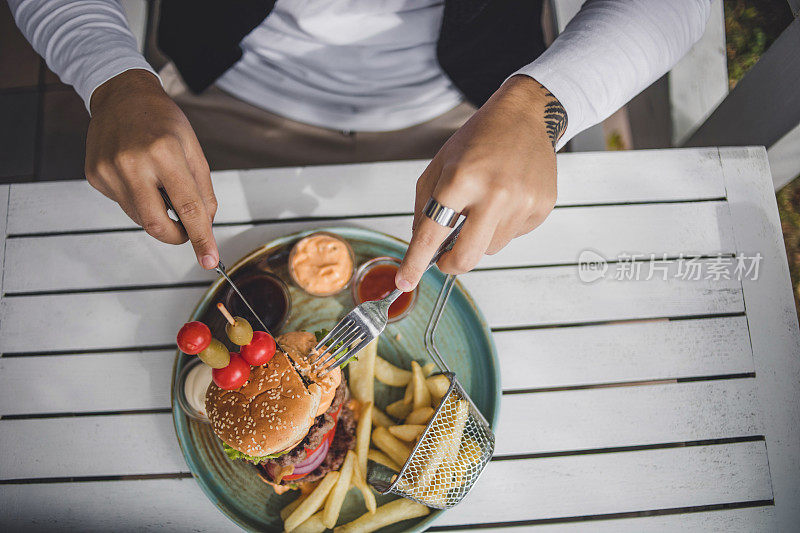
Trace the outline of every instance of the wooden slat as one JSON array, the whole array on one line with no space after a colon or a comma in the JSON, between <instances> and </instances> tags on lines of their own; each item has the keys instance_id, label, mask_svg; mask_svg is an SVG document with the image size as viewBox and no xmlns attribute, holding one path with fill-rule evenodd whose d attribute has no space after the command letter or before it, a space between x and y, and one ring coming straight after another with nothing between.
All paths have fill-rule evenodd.
<instances>
[{"instance_id":1,"label":"wooden slat","mask_svg":"<svg viewBox=\"0 0 800 533\"><path fill-rule=\"evenodd\" d=\"M583 249L590 248L608 259L616 259L622 252L676 256L680 253L698 253L710 255L735 252L728 207L725 202L690 203L589 207L556 209L542 226L535 231L515 240L499 254L484 257L479 267L503 267L574 263ZM196 266L190 246L179 248L163 244L140 232L111 232L98 234L21 238L8 240L5 292L101 288L208 280L212 276ZM228 262L279 236L324 225L360 226L395 235L406 240L410 239L411 217L373 217L367 220L343 219L322 222L312 221L219 227L214 231L221 251Z\"/></svg>"},{"instance_id":2,"label":"wooden slat","mask_svg":"<svg viewBox=\"0 0 800 533\"><path fill-rule=\"evenodd\" d=\"M159 479L101 482L7 485L0 490L0 505L4 509L0 516L0 529L7 531L44 531L121 532L151 530L179 531L183 530L216 532L237 530L235 525L208 500L194 479Z\"/></svg>"},{"instance_id":3,"label":"wooden slat","mask_svg":"<svg viewBox=\"0 0 800 533\"><path fill-rule=\"evenodd\" d=\"M2 253L2 257L0 260L0 266L2 266L2 273L0 273L0 289L2 288L4 282L5 274L6 240L8 215L8 210L10 189L10 185L0 185L0 253ZM0 290L0 298L3 292L4 291Z\"/></svg>"},{"instance_id":4,"label":"wooden slat","mask_svg":"<svg viewBox=\"0 0 800 533\"><path fill-rule=\"evenodd\" d=\"M757 410L755 383L753 378L685 383L603 388L509 395L503 396L495 455L511 455L653 444L739 437L764 434Z\"/></svg>"},{"instance_id":5,"label":"wooden slat","mask_svg":"<svg viewBox=\"0 0 800 533\"><path fill-rule=\"evenodd\" d=\"M167 479L163 480L131 480L111 482L85 482L77 484L15 485L5 486L0 493L0 503L4 510L0 518L0 527L10 531L36 529L45 524L52 530L78 530L90 532L125 531L188 529L199 532L215 532L236 528L233 524L207 500L199 487L192 479ZM770 507L751 508L606 520L597 520L496 529L484 528L470 530L484 533L490 531L518 533L522 531L541 533L583 532L589 530L599 533L613 532L618 533L634 532L671 533L679 530L689 533L697 532L731 533L773 530L774 508ZM446 513L457 518L460 506ZM49 502L45 507L36 503L42 501Z\"/></svg>"},{"instance_id":6,"label":"wooden slat","mask_svg":"<svg viewBox=\"0 0 800 533\"><path fill-rule=\"evenodd\" d=\"M763 441L728 444L584 455L491 462L466 501L454 513L445 514L440 524L465 524L525 520L704 505L753 500L764 500L772 498L765 447ZM73 456L73 463L39 475L58 475L83 467L88 471L107 473L112 465L101 454ZM141 463L139 470L149 472L173 462L183 464L176 446L172 453L158 441L145 443L147 434L138 433L139 446L156 448L163 454L160 459L151 456L152 464ZM137 444L121 444L116 471L133 469L126 463L144 457L140 451L131 459L122 454ZM3 477L20 472L21 468L5 463ZM43 468L29 465L23 470L25 474L38 474ZM99 433L87 427L89 440ZM26 449L27 456L44 449Z\"/></svg>"},{"instance_id":7,"label":"wooden slat","mask_svg":"<svg viewBox=\"0 0 800 533\"><path fill-rule=\"evenodd\" d=\"M220 204L217 222L244 222L302 217L320 217L374 214L410 213L413 209L414 183L426 164L423 160L367 164L217 172L213 177ZM687 150L568 154L559 155L559 205L597 204L722 198L725 194L716 149L693 149ZM115 204L103 198L83 181L13 185L11 189L9 228L11 234L43 233L136 227Z\"/></svg>"},{"instance_id":8,"label":"wooden slat","mask_svg":"<svg viewBox=\"0 0 800 533\"><path fill-rule=\"evenodd\" d=\"M758 145L771 146L800 122L800 96L796 90L800 80L800 18L795 18L753 66L730 93L698 128L683 145L688 146L731 146ZM751 104L755 101L762 102L757 107Z\"/></svg>"},{"instance_id":9,"label":"wooden slat","mask_svg":"<svg viewBox=\"0 0 800 533\"><path fill-rule=\"evenodd\" d=\"M171 413L158 414L128 414L57 418L0 420L0 447L3 451L0 463L0 478L7 479L59 477L175 473L189 471L177 443Z\"/></svg>"},{"instance_id":10,"label":"wooden slat","mask_svg":"<svg viewBox=\"0 0 800 533\"><path fill-rule=\"evenodd\" d=\"M755 531L775 531L775 510L773 506L765 506L672 514L626 518L581 520L572 522L554 523L497 528L470 528L470 531L481 533L495 532L518 533L522 531L538 533L566 533L592 531L594 533L640 533L644 531L651 533L673 533L677 531L688 533L751 533Z\"/></svg>"},{"instance_id":11,"label":"wooden slat","mask_svg":"<svg viewBox=\"0 0 800 533\"><path fill-rule=\"evenodd\" d=\"M203 288L145 290L5 298L1 301L0 326L0 344L2 352L79 351L86 349L93 349L158 346L174 343L176 333L204 292Z\"/></svg>"},{"instance_id":12,"label":"wooden slat","mask_svg":"<svg viewBox=\"0 0 800 533\"><path fill-rule=\"evenodd\" d=\"M631 387L620 387L512 395L504 397L497 437L496 455L519 455L570 450L620 447L750 436L763 433L763 429L757 417L753 379L730 380ZM85 476L111 474L145 474L185 471L186 467L175 442L170 413L59 418L0 420L0 447L5 458L14 457L14 461L3 460L0 477L13 479L21 477ZM97 454L97 450L113 450L114 453ZM649 423L656 418L658 424Z\"/></svg>"},{"instance_id":13,"label":"wooden slat","mask_svg":"<svg viewBox=\"0 0 800 533\"><path fill-rule=\"evenodd\" d=\"M677 316L743 312L740 284L734 280L712 280L686 281L672 277L676 269L674 262L667 280L618 281L608 278L591 284L581 283L575 266L472 272L461 277L462 281L472 293L492 327L524 326ZM203 293L202 288L181 288L9 297L3 298L0 313L0 352L31 352L51 350L76 351L91 349L161 345L174 342L175 332Z\"/></svg>"},{"instance_id":14,"label":"wooden slat","mask_svg":"<svg viewBox=\"0 0 800 533\"><path fill-rule=\"evenodd\" d=\"M471 272L460 276L461 281L472 294L492 327L517 327L673 316L718 314L742 312L741 284L735 280L706 280L690 281L676 278L677 264L671 261L666 282L657 276L648 281L645 274L640 281L625 280L619 281L608 276L591 284L580 282L576 266L476 272Z\"/></svg>"},{"instance_id":15,"label":"wooden slat","mask_svg":"<svg viewBox=\"0 0 800 533\"><path fill-rule=\"evenodd\" d=\"M513 390L735 374L752 373L754 369L745 316L706 319L614 324L566 328L541 329L498 332L494 335L500 362L504 390ZM0 358L0 414L64 413L170 408L169 392L174 350L67 355L60 356Z\"/></svg>"},{"instance_id":16,"label":"wooden slat","mask_svg":"<svg viewBox=\"0 0 800 533\"><path fill-rule=\"evenodd\" d=\"M494 336L500 362L504 390L556 387L732 374L751 373L754 369L746 318L742 316L691 320L644 322L497 332Z\"/></svg>"},{"instance_id":17,"label":"wooden slat","mask_svg":"<svg viewBox=\"0 0 800 533\"><path fill-rule=\"evenodd\" d=\"M13 415L49 413L71 413L169 408L172 371L176 351L168 350L146 351L37 357L0 358L0 415Z\"/></svg>"},{"instance_id":18,"label":"wooden slat","mask_svg":"<svg viewBox=\"0 0 800 533\"><path fill-rule=\"evenodd\" d=\"M746 442L726 445L704 446L658 450L495 462L491 464L455 512L445 514L436 525L455 525L527 520L692 506L739 501L770 499L772 495L764 442Z\"/></svg>"},{"instance_id":19,"label":"wooden slat","mask_svg":"<svg viewBox=\"0 0 800 533\"><path fill-rule=\"evenodd\" d=\"M800 353L800 334L779 216L764 148L720 148L727 189L731 198L731 210L735 223L737 249L750 256L760 252L762 259L758 278L743 281L758 388L758 402L762 407L774 489L779 532L796 529L800 515L797 504L800 498L800 424ZM800 18L793 23L799 31Z\"/></svg>"}]
</instances>

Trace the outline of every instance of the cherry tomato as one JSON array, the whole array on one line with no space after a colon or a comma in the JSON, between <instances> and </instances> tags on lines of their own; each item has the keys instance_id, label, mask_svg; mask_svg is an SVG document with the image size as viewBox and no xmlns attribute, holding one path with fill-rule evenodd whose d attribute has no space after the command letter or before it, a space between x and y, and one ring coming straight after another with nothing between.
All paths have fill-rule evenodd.
<instances>
[{"instance_id":1,"label":"cherry tomato","mask_svg":"<svg viewBox=\"0 0 800 533\"><path fill-rule=\"evenodd\" d=\"M196 321L185 323L177 334L177 343L180 350L186 354L195 355L202 351L209 346L212 337L209 327L202 322Z\"/></svg>"},{"instance_id":2,"label":"cherry tomato","mask_svg":"<svg viewBox=\"0 0 800 533\"><path fill-rule=\"evenodd\" d=\"M249 379L250 373L250 365L236 353L230 352L230 363L224 368L212 370L212 378L215 384L221 388L227 390L234 390L240 387Z\"/></svg>"},{"instance_id":3,"label":"cherry tomato","mask_svg":"<svg viewBox=\"0 0 800 533\"><path fill-rule=\"evenodd\" d=\"M271 360L276 350L276 344L274 339L268 333L261 331L254 331L252 339L249 344L242 346L240 350L240 354L250 365L257 366L265 364Z\"/></svg>"}]
</instances>

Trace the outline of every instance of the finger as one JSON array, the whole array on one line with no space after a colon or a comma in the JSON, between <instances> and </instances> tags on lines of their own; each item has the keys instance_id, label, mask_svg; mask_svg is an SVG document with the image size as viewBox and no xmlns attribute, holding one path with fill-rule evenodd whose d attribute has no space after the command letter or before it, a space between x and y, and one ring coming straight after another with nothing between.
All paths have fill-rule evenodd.
<instances>
[{"instance_id":1,"label":"finger","mask_svg":"<svg viewBox=\"0 0 800 533\"><path fill-rule=\"evenodd\" d=\"M111 165L102 165L97 164L91 165L87 163L84 170L87 182L95 189L103 195L112 200L119 203L117 199L121 197L111 184L120 183L120 179Z\"/></svg>"},{"instance_id":2,"label":"finger","mask_svg":"<svg viewBox=\"0 0 800 533\"><path fill-rule=\"evenodd\" d=\"M440 225L429 218L423 216L414 230L410 244L396 276L396 287L406 292L413 290L417 285L438 248L449 233L451 229Z\"/></svg>"},{"instance_id":3,"label":"finger","mask_svg":"<svg viewBox=\"0 0 800 533\"><path fill-rule=\"evenodd\" d=\"M421 175L417 182L416 187L414 214L414 219L412 225L412 231L414 231L419 223L420 219L423 215L422 212L428 200L432 195L436 185L440 172L440 168L435 158L426 168Z\"/></svg>"},{"instance_id":4,"label":"finger","mask_svg":"<svg viewBox=\"0 0 800 533\"><path fill-rule=\"evenodd\" d=\"M460 233L452 250L442 256L438 263L440 270L445 273L452 274L461 274L472 270L479 262L484 255L492 240L498 224L499 217L497 209L485 208L479 209L471 209Z\"/></svg>"},{"instance_id":5,"label":"finger","mask_svg":"<svg viewBox=\"0 0 800 533\"><path fill-rule=\"evenodd\" d=\"M219 260L219 256L212 229L211 220L206 210L196 182L193 177L184 158L170 158L159 163L158 174L160 180L170 198L194 248L199 264L206 269L211 269L217 266Z\"/></svg>"},{"instance_id":6,"label":"finger","mask_svg":"<svg viewBox=\"0 0 800 533\"><path fill-rule=\"evenodd\" d=\"M136 182L141 184L137 189L125 195L130 200L120 204L126 212L134 220L150 235L160 241L169 244L182 244L188 240L187 235L178 223L169 218L164 200L158 191L155 179L152 177L148 180L137 180Z\"/></svg>"},{"instance_id":7,"label":"finger","mask_svg":"<svg viewBox=\"0 0 800 533\"><path fill-rule=\"evenodd\" d=\"M524 226L513 219L502 221L498 224L493 236L486 250L486 255L494 255L507 246L511 240L530 231L523 230Z\"/></svg>"},{"instance_id":8,"label":"finger","mask_svg":"<svg viewBox=\"0 0 800 533\"><path fill-rule=\"evenodd\" d=\"M451 229L443 226L422 214L423 206L431 196L443 205L451 208L457 212L462 212L465 208L468 201L458 187L454 187L451 180L436 177L436 186L433 193L424 197L420 195L417 201L419 205L418 220L409 247L402 262L395 279L398 288L407 292L416 287L434 255L445 238L450 233Z\"/></svg>"},{"instance_id":9,"label":"finger","mask_svg":"<svg viewBox=\"0 0 800 533\"><path fill-rule=\"evenodd\" d=\"M210 219L213 222L218 206L211 179L209 166L198 140L192 131L191 137L183 141L184 148L190 172L193 176Z\"/></svg>"}]
</instances>

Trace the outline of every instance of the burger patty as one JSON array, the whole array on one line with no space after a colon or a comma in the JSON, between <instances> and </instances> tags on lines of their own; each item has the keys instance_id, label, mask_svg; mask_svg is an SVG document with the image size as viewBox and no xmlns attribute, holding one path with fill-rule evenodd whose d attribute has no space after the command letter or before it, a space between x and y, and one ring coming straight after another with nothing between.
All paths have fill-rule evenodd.
<instances>
[{"instance_id":1,"label":"burger patty","mask_svg":"<svg viewBox=\"0 0 800 533\"><path fill-rule=\"evenodd\" d=\"M349 392L347 386L346 381L343 377L326 412L316 418L304 439L289 452L267 462L272 463L280 467L284 467L299 463L306 459L306 449L314 450L320 445L324 437L334 426L334 416L339 409L349 398ZM346 408L342 407L341 418ZM350 413L350 418L352 421L352 413Z\"/></svg>"},{"instance_id":2,"label":"burger patty","mask_svg":"<svg viewBox=\"0 0 800 533\"><path fill-rule=\"evenodd\" d=\"M356 425L352 410L344 405L338 418L336 430L333 440L325 457L320 465L314 470L298 480L282 480L280 484L285 486L300 482L313 482L322 479L328 472L338 470L341 466L348 451L354 448L355 442L355 429ZM277 459L256 465L269 479L274 479L270 472L270 464L277 465Z\"/></svg>"}]
</instances>

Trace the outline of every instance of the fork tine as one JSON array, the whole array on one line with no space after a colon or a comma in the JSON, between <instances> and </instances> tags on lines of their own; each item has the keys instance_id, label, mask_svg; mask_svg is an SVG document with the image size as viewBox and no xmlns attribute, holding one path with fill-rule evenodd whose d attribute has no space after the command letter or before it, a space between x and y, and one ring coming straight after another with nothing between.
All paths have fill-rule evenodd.
<instances>
[{"instance_id":1,"label":"fork tine","mask_svg":"<svg viewBox=\"0 0 800 533\"><path fill-rule=\"evenodd\" d=\"M312 366L324 356L332 346L335 346L339 341L332 343L331 340L338 338L347 330L349 330L355 323L354 319L348 314L315 346L314 350L317 351L318 355L312 363ZM327 344L327 348L321 352L318 351Z\"/></svg>"},{"instance_id":2,"label":"fork tine","mask_svg":"<svg viewBox=\"0 0 800 533\"><path fill-rule=\"evenodd\" d=\"M336 346L342 344L339 348L329 354L324 361L318 362L315 364L314 368L324 368L327 363L340 355L343 351L348 349L355 341L360 339L365 334L360 327L357 326L347 334L339 338L343 339L331 345Z\"/></svg>"},{"instance_id":3,"label":"fork tine","mask_svg":"<svg viewBox=\"0 0 800 533\"><path fill-rule=\"evenodd\" d=\"M356 347L352 349L333 363L324 369L319 375L321 379L328 373L348 361L364 348L368 343L375 339L368 334L365 338L360 341Z\"/></svg>"},{"instance_id":4,"label":"fork tine","mask_svg":"<svg viewBox=\"0 0 800 533\"><path fill-rule=\"evenodd\" d=\"M331 361L335 361L339 357L345 352L350 349L354 342L359 341L364 336L364 332L359 330L351 335L348 339L346 339L342 345L337 348L335 352L331 353L325 360L316 367L318 369L324 369L327 364Z\"/></svg>"}]
</instances>

